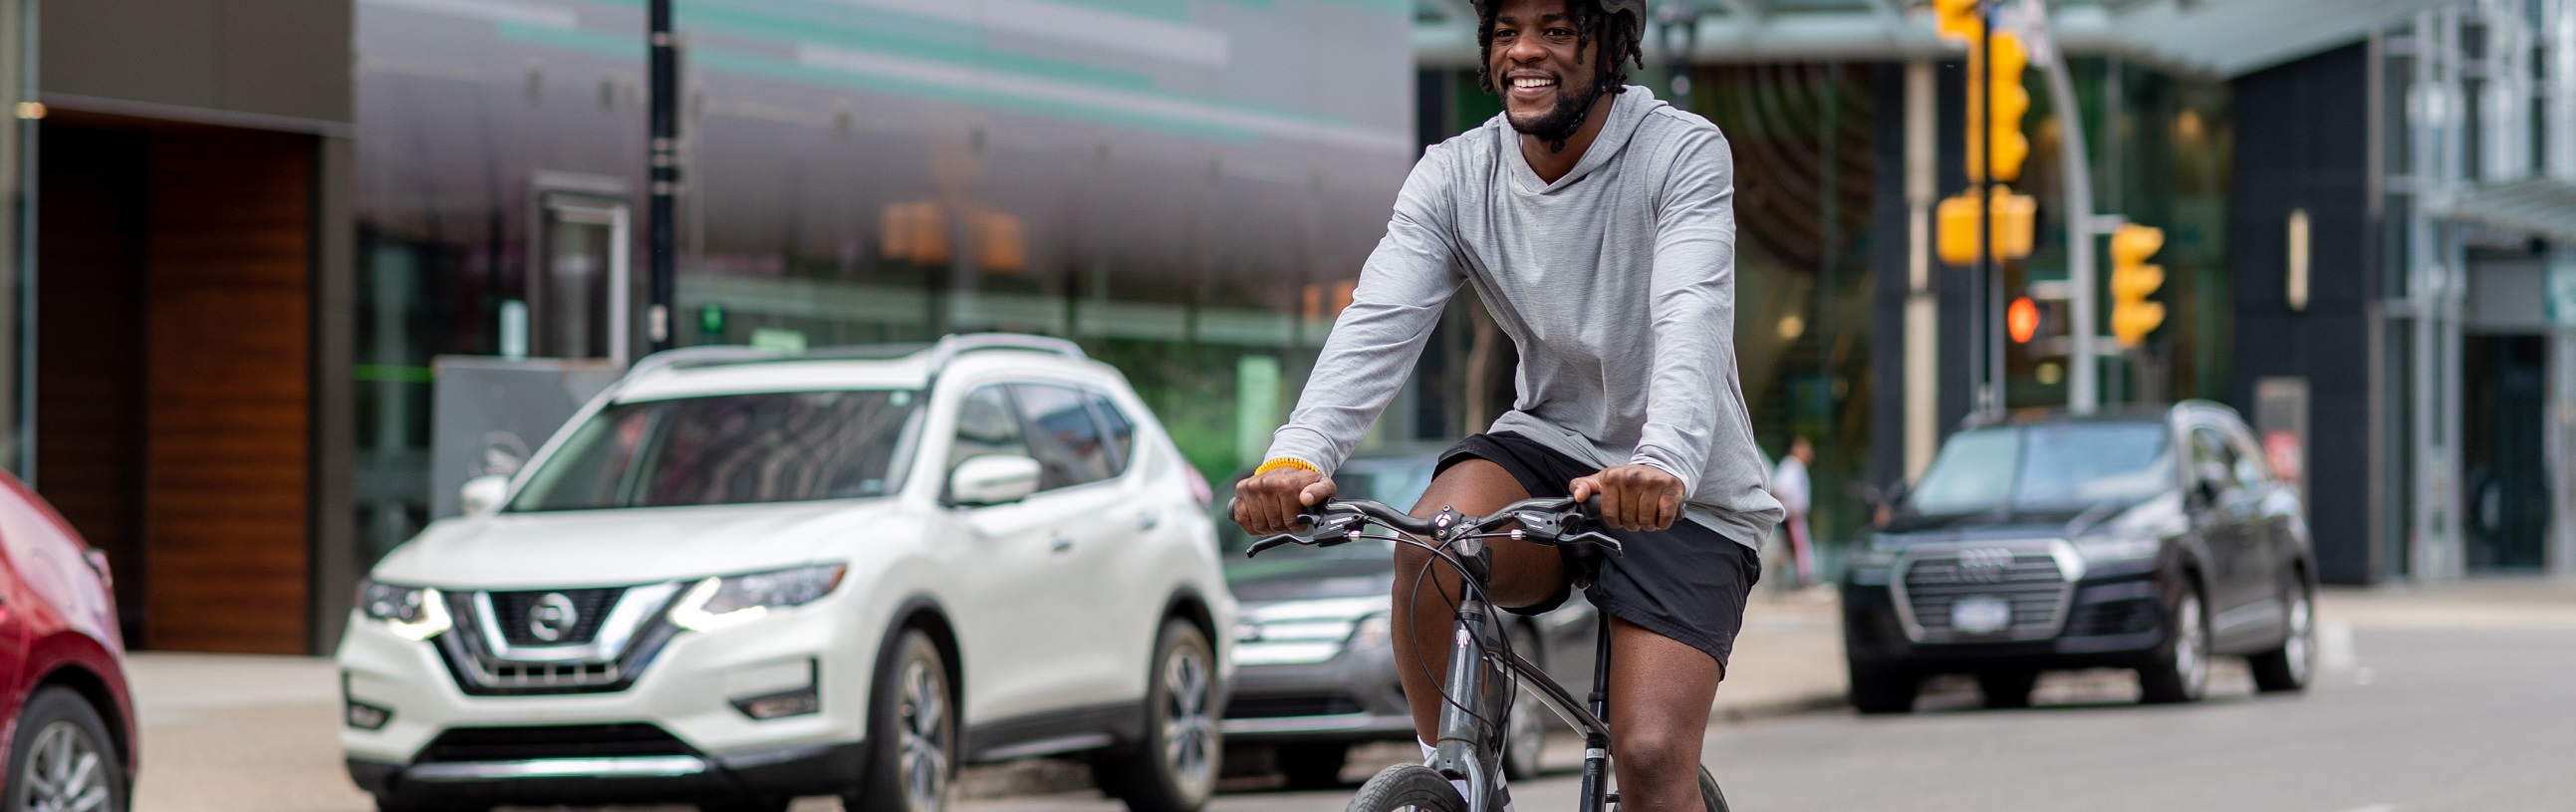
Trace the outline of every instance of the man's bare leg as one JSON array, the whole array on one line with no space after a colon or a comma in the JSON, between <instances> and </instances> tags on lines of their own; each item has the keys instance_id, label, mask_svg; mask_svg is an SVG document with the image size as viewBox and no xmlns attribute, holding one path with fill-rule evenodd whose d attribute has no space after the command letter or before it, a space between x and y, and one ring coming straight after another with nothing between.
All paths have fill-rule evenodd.
<instances>
[{"instance_id":1,"label":"man's bare leg","mask_svg":"<svg viewBox=\"0 0 2576 812\"><path fill-rule=\"evenodd\" d=\"M1461 590L1459 574L1419 548L1399 544L1395 554L1396 572L1392 612L1392 640L1400 677L1420 740L1435 743L1450 650L1447 641L1455 620L1455 601ZM1487 514L1529 495L1507 471L1488 460L1469 459L1449 467L1435 479L1410 515L1427 518L1446 507L1471 516ZM1563 564L1556 549L1531 543L1497 539L1488 541L1494 553L1491 598L1499 606L1528 606L1547 599L1564 583Z\"/></svg>"},{"instance_id":2,"label":"man's bare leg","mask_svg":"<svg viewBox=\"0 0 2576 812\"><path fill-rule=\"evenodd\" d=\"M1712 702L1723 669L1710 654L1614 616L1608 718L1614 740L1615 766L1622 812L1697 812L1704 809L1697 783L1699 760Z\"/></svg>"}]
</instances>

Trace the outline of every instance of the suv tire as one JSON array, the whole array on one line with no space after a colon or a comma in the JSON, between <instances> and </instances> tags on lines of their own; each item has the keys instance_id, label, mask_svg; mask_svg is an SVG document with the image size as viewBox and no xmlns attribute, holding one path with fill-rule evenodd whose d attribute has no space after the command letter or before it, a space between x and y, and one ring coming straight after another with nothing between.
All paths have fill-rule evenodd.
<instances>
[{"instance_id":1,"label":"suv tire","mask_svg":"<svg viewBox=\"0 0 2576 812\"><path fill-rule=\"evenodd\" d=\"M97 797L98 805L86 808L107 812L123 812L129 808L129 788L121 760L99 713L81 695L60 686L46 686L36 691L23 708L11 741L5 782L7 794L5 809L11 812L57 808L83 808L74 800ZM67 781L78 781L76 786L58 786Z\"/></svg>"},{"instance_id":2,"label":"suv tire","mask_svg":"<svg viewBox=\"0 0 2576 812\"><path fill-rule=\"evenodd\" d=\"M1853 664L1849 666L1849 701L1860 714L1871 715L1910 713L1920 689L1921 676L1910 672L1892 668L1870 667Z\"/></svg>"},{"instance_id":3,"label":"suv tire","mask_svg":"<svg viewBox=\"0 0 2576 812\"><path fill-rule=\"evenodd\" d=\"M902 627L880 658L873 684L868 726L869 757L864 785L844 799L847 809L891 812L937 812L948 807L958 759L957 713L950 665L929 635L918 627Z\"/></svg>"},{"instance_id":4,"label":"suv tire","mask_svg":"<svg viewBox=\"0 0 2576 812\"><path fill-rule=\"evenodd\" d=\"M1174 618L1164 621L1148 681L1143 736L1128 752L1095 761L1093 769L1103 790L1121 798L1133 812L1198 812L1211 796L1222 755L1215 658L1206 634L1187 620Z\"/></svg>"},{"instance_id":5,"label":"suv tire","mask_svg":"<svg viewBox=\"0 0 2576 812\"><path fill-rule=\"evenodd\" d=\"M2144 702L2156 704L2194 702L2204 696L2209 670L2209 642L2208 621L2200 587L2186 579L2168 616L2166 640L2154 650L2155 662L2138 670Z\"/></svg>"},{"instance_id":6,"label":"suv tire","mask_svg":"<svg viewBox=\"0 0 2576 812\"><path fill-rule=\"evenodd\" d=\"M2269 692L2300 691L2307 687L2314 672L2316 649L2313 593L2295 570L2285 580L2283 596L2287 633L2280 647L2249 658L2250 669L2258 691Z\"/></svg>"}]
</instances>

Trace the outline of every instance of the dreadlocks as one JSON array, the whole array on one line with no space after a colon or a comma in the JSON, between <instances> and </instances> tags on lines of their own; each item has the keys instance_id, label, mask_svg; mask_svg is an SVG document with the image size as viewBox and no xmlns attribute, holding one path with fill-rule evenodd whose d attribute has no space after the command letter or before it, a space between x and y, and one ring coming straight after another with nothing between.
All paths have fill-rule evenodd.
<instances>
[{"instance_id":1,"label":"dreadlocks","mask_svg":"<svg viewBox=\"0 0 2576 812\"><path fill-rule=\"evenodd\" d=\"M1633 63L1642 69L1641 29L1643 21L1634 14L1610 12L1597 0L1567 0L1568 9L1578 33L1575 60L1580 63L1588 47L1593 55L1595 71L1594 84L1574 114L1558 131L1534 134L1549 142L1551 152L1562 152L1571 136L1581 128L1594 102L1605 94L1618 94L1624 91L1628 66ZM1499 93L1493 74L1491 51L1495 20L1503 0L1487 0L1480 5L1478 36L1480 55L1478 74L1481 88L1488 93Z\"/></svg>"}]
</instances>

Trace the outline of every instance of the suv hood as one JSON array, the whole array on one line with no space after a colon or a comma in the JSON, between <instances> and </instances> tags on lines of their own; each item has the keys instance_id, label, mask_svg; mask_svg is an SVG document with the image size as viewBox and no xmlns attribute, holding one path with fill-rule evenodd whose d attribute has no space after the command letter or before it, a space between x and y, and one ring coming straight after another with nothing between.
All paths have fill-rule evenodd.
<instances>
[{"instance_id":1,"label":"suv hood","mask_svg":"<svg viewBox=\"0 0 2576 812\"><path fill-rule=\"evenodd\" d=\"M870 525L897 510L892 499L529 513L450 518L434 523L415 539L397 548L372 569L372 577L399 583L455 589L514 589L628 585L793 567L816 561L829 539L850 537L847 528Z\"/></svg>"}]
</instances>

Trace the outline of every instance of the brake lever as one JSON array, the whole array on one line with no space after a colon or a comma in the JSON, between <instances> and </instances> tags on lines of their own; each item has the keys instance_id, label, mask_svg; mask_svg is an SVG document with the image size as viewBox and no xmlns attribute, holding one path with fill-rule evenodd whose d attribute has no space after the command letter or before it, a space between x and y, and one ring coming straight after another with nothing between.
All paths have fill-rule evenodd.
<instances>
[{"instance_id":1,"label":"brake lever","mask_svg":"<svg viewBox=\"0 0 2576 812\"><path fill-rule=\"evenodd\" d=\"M1307 513L1299 517L1312 528L1306 533L1290 533L1274 535L1257 541L1246 550L1247 559L1260 553L1291 543L1319 547L1337 546L1354 540L1359 526L1364 520L1360 517L1340 514L1322 515Z\"/></svg>"},{"instance_id":2,"label":"brake lever","mask_svg":"<svg viewBox=\"0 0 2576 812\"><path fill-rule=\"evenodd\" d=\"M1624 553L1623 547L1618 540L1595 531L1586 531L1572 537L1561 539L1560 544L1583 543L1591 543L1605 550L1616 558Z\"/></svg>"}]
</instances>

